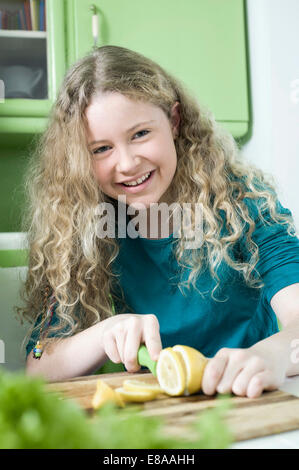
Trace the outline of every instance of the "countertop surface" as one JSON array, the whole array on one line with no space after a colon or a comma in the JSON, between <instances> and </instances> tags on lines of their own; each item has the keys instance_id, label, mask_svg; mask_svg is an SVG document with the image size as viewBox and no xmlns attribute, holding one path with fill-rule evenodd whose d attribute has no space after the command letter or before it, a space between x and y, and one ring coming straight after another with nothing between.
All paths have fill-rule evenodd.
<instances>
[{"instance_id":1,"label":"countertop surface","mask_svg":"<svg viewBox=\"0 0 299 470\"><path fill-rule=\"evenodd\" d=\"M242 441L234 444L229 448L234 449L299 449L299 430L295 430L293 431L285 432L273 435ZM299 397L299 376L294 376L296 377L287 378L283 385L278 389L285 392L286 392L295 396Z\"/></svg>"}]
</instances>

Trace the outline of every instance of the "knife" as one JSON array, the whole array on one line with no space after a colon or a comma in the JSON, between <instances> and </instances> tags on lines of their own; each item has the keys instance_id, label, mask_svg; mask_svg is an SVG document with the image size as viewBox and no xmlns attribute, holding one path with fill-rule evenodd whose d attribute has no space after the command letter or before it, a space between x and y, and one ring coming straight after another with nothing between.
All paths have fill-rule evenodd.
<instances>
[{"instance_id":1,"label":"knife","mask_svg":"<svg viewBox=\"0 0 299 470\"><path fill-rule=\"evenodd\" d=\"M152 360L149 354L147 347L144 344L140 346L137 354L137 358L139 365L147 367L152 373L155 377L157 376L156 369L157 365L157 361Z\"/></svg>"}]
</instances>

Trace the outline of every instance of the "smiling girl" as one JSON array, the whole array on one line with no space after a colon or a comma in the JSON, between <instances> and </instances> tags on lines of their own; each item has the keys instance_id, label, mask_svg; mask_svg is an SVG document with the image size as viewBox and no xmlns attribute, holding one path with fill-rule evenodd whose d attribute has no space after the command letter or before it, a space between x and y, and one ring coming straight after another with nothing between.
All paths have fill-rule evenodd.
<instances>
[{"instance_id":1,"label":"smiling girl","mask_svg":"<svg viewBox=\"0 0 299 470\"><path fill-rule=\"evenodd\" d=\"M24 220L30 246L29 268L24 290L25 307L20 311L34 326L27 347L27 373L42 374L49 380L58 380L93 373L109 359L116 363L122 362L130 373L138 370L137 353L140 344L145 343L152 358L156 361L162 348L182 344L194 347L210 358L204 374L202 387L205 394L229 392L255 397L263 391L277 388L287 376L299 373L299 365L292 361L292 341L299 337L299 241L295 234L291 213L279 203L273 183L259 170L243 159L233 138L218 125L211 114L194 100L179 82L155 63L135 52L117 46L103 46L74 64L65 77L47 127L26 177L30 208ZM135 237L97 237L96 232L98 204L109 203L117 210L117 200L125 197L127 207L138 209L147 216L153 203L201 205L203 226L202 243L199 249L187 249L185 237L175 238L172 232L172 218L160 222L170 227L169 237L150 237L148 231ZM278 330L277 317L282 322L283 330Z\"/></svg>"}]
</instances>

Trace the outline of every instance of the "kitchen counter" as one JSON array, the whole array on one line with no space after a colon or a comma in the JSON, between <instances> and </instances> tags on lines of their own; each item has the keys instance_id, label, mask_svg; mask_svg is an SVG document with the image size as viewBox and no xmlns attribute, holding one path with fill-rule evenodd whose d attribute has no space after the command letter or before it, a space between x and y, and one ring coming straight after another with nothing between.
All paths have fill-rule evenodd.
<instances>
[{"instance_id":1,"label":"kitchen counter","mask_svg":"<svg viewBox=\"0 0 299 470\"><path fill-rule=\"evenodd\" d=\"M258 438L237 442L230 447L233 449L299 449L299 430L292 430L294 431L285 432L281 433ZM293 395L299 397L299 376L295 376L286 379L284 383L280 388L280 390Z\"/></svg>"}]
</instances>

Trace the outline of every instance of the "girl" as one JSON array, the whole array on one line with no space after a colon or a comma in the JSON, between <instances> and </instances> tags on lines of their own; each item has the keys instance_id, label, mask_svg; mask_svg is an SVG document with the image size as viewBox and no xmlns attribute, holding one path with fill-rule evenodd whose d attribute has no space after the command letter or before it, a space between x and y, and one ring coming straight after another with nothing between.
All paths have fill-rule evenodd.
<instances>
[{"instance_id":1,"label":"girl","mask_svg":"<svg viewBox=\"0 0 299 470\"><path fill-rule=\"evenodd\" d=\"M156 361L162 348L180 343L194 347L210 358L204 374L202 387L205 394L233 392L238 395L257 397L265 390L275 389L289 376L299 373L298 361L294 359L294 342L299 336L299 245L290 211L282 207L277 198L274 185L261 171L244 161L233 138L217 125L212 115L191 97L180 83L155 63L135 52L117 46L103 46L74 64L66 75L45 132L26 176L29 201L24 228L28 233L30 248L29 268L23 294L26 304L20 313L34 325L27 347L27 374L41 374L53 381L93 373L109 359L116 363L123 363L130 373L139 370L136 358L139 345L145 343L152 358ZM177 237L175 233L173 204L191 207L191 216ZM195 207L201 207L202 222L201 243L195 248L186 243L195 231ZM158 203L170 208L169 216L160 218L156 227L151 221L149 209ZM122 214L125 207L125 225L134 225L136 235L124 236ZM277 318L282 322L283 330L279 332ZM153 225L158 231L151 236ZM133 224L137 213L138 223Z\"/></svg>"}]
</instances>

